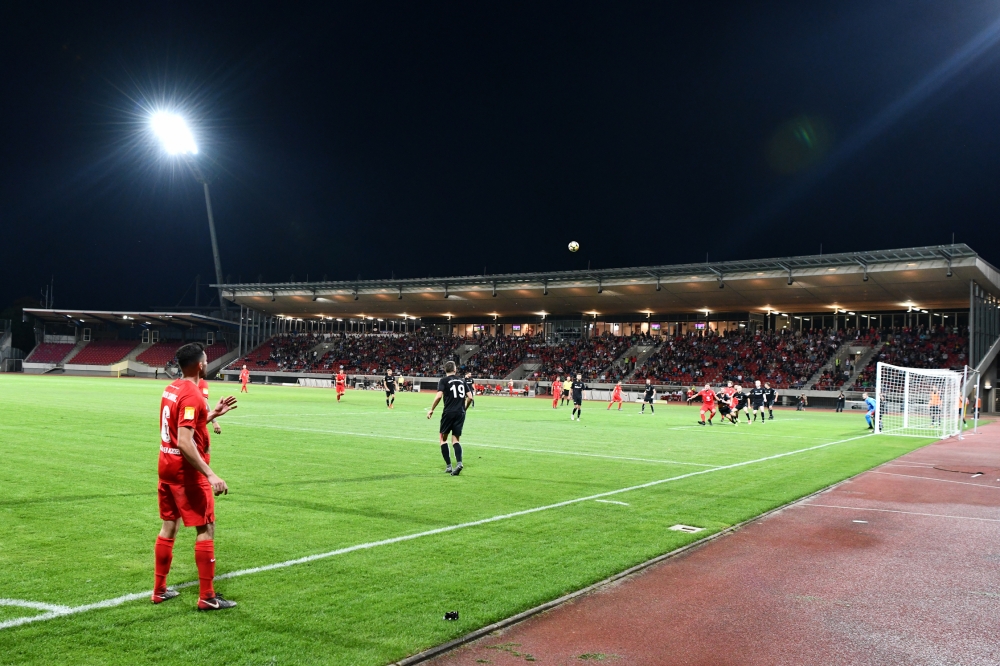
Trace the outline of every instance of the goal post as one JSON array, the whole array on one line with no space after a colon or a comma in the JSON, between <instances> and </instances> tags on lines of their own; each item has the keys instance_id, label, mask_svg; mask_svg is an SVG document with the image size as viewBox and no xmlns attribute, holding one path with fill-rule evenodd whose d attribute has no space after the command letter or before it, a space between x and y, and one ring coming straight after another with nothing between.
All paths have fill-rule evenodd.
<instances>
[{"instance_id":1,"label":"goal post","mask_svg":"<svg viewBox=\"0 0 1000 666\"><path fill-rule=\"evenodd\" d=\"M943 438L962 434L961 430L965 391L968 385L962 374L947 369L921 369L896 366L878 361L876 370L875 407L874 424L876 433L893 435Z\"/></svg>"}]
</instances>

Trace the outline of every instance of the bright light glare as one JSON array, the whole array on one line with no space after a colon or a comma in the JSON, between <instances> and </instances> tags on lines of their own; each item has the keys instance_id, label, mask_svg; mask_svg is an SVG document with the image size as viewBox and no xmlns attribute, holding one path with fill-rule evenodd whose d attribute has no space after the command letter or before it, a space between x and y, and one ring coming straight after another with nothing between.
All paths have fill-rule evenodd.
<instances>
[{"instance_id":1,"label":"bright light glare","mask_svg":"<svg viewBox=\"0 0 1000 666\"><path fill-rule=\"evenodd\" d=\"M183 118L171 113L160 112L153 115L151 119L151 125L154 132L160 140L167 153L172 155L181 154L197 154L198 150L191 132Z\"/></svg>"}]
</instances>

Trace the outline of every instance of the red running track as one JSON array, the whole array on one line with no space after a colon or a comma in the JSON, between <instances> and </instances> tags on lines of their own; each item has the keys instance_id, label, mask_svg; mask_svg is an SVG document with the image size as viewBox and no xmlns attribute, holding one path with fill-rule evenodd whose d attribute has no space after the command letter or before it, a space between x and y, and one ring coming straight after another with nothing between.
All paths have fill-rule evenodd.
<instances>
[{"instance_id":1,"label":"red running track","mask_svg":"<svg viewBox=\"0 0 1000 666\"><path fill-rule=\"evenodd\" d=\"M427 662L442 666L538 664L679 665L865 665L880 666L928 664L971 665L1000 663L1000 424L983 427L978 435L935 443L746 525L740 529L599 590Z\"/></svg>"}]
</instances>

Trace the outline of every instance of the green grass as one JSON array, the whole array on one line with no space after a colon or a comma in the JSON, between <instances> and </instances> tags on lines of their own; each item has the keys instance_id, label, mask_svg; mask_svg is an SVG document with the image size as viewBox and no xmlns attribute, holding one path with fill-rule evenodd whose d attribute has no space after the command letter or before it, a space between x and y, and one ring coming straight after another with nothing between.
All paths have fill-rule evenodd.
<instances>
[{"instance_id":1,"label":"green grass","mask_svg":"<svg viewBox=\"0 0 1000 666\"><path fill-rule=\"evenodd\" d=\"M780 410L766 425L696 427L697 407L659 406L655 415L640 416L634 403L619 414L587 402L582 422L569 421L569 407L554 411L547 400L479 398L465 425L465 474L456 478L443 475L435 422L425 419L430 394L400 394L394 411L386 411L381 393L350 391L340 405L329 390L252 386L236 412L223 418L224 434L213 438L213 466L232 490L218 501L216 547L219 574L525 510L697 472L703 473L607 497L628 506L591 500L218 582L217 590L240 603L232 612L196 613L196 587L160 607L142 600L0 630L0 664L385 664L552 599L817 490L923 445L927 440L867 435L862 414ZM76 607L152 588L152 546L159 527L156 502L159 398L164 382L0 375L0 597ZM195 580L193 530L183 530L177 539L171 583ZM833 442L830 446L729 469L707 470ZM0 605L0 623L42 611ZM707 528L696 536L667 530L677 522ZM235 386L212 383L213 400ZM448 609L461 612L457 623L441 620Z\"/></svg>"}]
</instances>

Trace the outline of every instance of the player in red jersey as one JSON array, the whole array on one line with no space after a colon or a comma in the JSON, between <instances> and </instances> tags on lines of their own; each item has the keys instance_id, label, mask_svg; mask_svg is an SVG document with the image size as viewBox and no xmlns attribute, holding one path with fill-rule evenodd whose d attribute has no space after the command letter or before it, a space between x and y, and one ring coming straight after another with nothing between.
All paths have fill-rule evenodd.
<instances>
[{"instance_id":1,"label":"player in red jersey","mask_svg":"<svg viewBox=\"0 0 1000 666\"><path fill-rule=\"evenodd\" d=\"M562 392L562 383L558 375L552 383L552 392L553 400L552 405L553 409L558 408L559 402Z\"/></svg>"},{"instance_id":2,"label":"player in red jersey","mask_svg":"<svg viewBox=\"0 0 1000 666\"><path fill-rule=\"evenodd\" d=\"M160 442L158 498L162 526L155 543L155 583L151 601L157 604L178 596L178 591L166 587L179 520L196 529L195 556L199 580L198 610L217 610L237 605L215 593L213 581L215 569L214 544L214 496L228 492L228 485L209 468L210 444L207 422L236 408L236 399L230 396L221 400L214 410L209 411L207 402L198 382L208 366L203 344L190 343L178 349L177 358L183 376L167 386L162 395L160 410Z\"/></svg>"},{"instance_id":3,"label":"player in red jersey","mask_svg":"<svg viewBox=\"0 0 1000 666\"><path fill-rule=\"evenodd\" d=\"M250 374L248 369L246 365L244 364L239 375L239 380L241 384L241 393L248 393L247 385L249 381Z\"/></svg>"},{"instance_id":4,"label":"player in red jersey","mask_svg":"<svg viewBox=\"0 0 1000 666\"><path fill-rule=\"evenodd\" d=\"M203 369L197 386L205 398L206 406L210 412L209 391L209 386L205 377L205 372ZM215 434L221 434L222 430L220 425L215 417L208 420L212 423Z\"/></svg>"},{"instance_id":5,"label":"player in red jersey","mask_svg":"<svg viewBox=\"0 0 1000 666\"><path fill-rule=\"evenodd\" d=\"M513 380L509 380L508 383L508 388L509 396L513 398L515 388Z\"/></svg>"},{"instance_id":6,"label":"player in red jersey","mask_svg":"<svg viewBox=\"0 0 1000 666\"><path fill-rule=\"evenodd\" d=\"M342 365L340 366L339 371L335 376L336 399L339 403L346 390L346 384L347 378Z\"/></svg>"},{"instance_id":7,"label":"player in red jersey","mask_svg":"<svg viewBox=\"0 0 1000 666\"><path fill-rule=\"evenodd\" d=\"M702 401L702 406L700 412L700 420L698 424L704 426L706 422L705 415L709 413L708 424L712 426L712 419L715 414L716 397L715 393L711 388L711 384L705 384L704 389L687 399L689 403L696 397L701 397Z\"/></svg>"},{"instance_id":8,"label":"player in red jersey","mask_svg":"<svg viewBox=\"0 0 1000 666\"><path fill-rule=\"evenodd\" d=\"M618 404L618 411L622 411L622 390L621 383L619 380L614 388L612 393L611 400L608 405L607 409L610 410L612 405L617 402Z\"/></svg>"}]
</instances>

